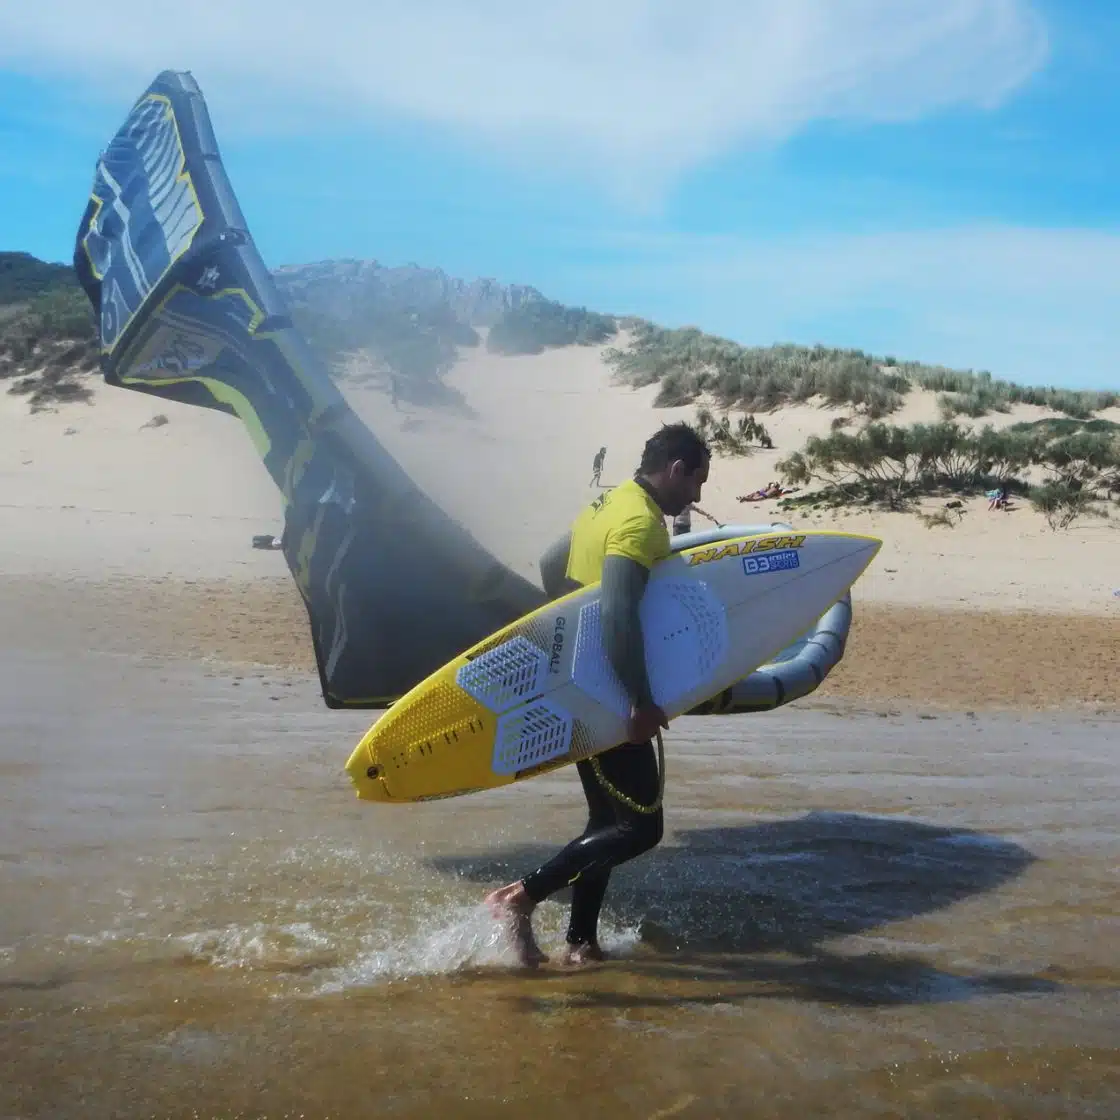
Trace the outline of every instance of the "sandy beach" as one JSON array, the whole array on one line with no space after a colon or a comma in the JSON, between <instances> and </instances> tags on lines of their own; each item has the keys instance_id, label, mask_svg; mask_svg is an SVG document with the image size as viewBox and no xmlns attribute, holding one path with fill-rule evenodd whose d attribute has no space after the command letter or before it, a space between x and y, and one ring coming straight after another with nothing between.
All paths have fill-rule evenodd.
<instances>
[{"instance_id":1,"label":"sandy beach","mask_svg":"<svg viewBox=\"0 0 1120 1120\"><path fill-rule=\"evenodd\" d=\"M524 871L583 826L578 782L565 771L494 793L387 812L356 802L341 765L374 714L327 712L320 699L303 608L279 553L251 549L251 536L280 530L280 499L235 420L99 386L93 401L30 417L23 399L0 396L0 1060L0 1117L570 1116L576 1100L589 1117L1114 1117L1120 1102L1120 843L1120 521L1090 521L1055 534L1029 506L996 515L972 500L959 526L929 529L909 514L819 515L811 524L878 534L885 547L855 590L855 621L845 660L813 697L770 714L675 721L668 739L667 837L662 849L620 872L605 915L611 962L582 974L513 972L479 900L487 887ZM353 405L417 481L507 563L534 580L539 552L588 498L591 456L606 444L605 484L628 476L655 425L694 409L653 410L653 392L611 385L599 348L573 348L522 359L467 352L448 380L457 395L440 408L393 407L376 382L346 382ZM742 460L717 459L701 506L724 521L774 520L774 505L735 502L837 413L801 405L762 417L777 446ZM554 950L566 920L562 900L541 908L541 941ZM935 396L917 393L894 423L936 418ZM1000 425L1040 413L1024 409L990 419Z\"/></svg>"},{"instance_id":2,"label":"sandy beach","mask_svg":"<svg viewBox=\"0 0 1120 1120\"><path fill-rule=\"evenodd\" d=\"M250 548L252 536L280 531L280 499L239 423L233 418L99 386L93 402L30 417L21 398L0 397L0 561L9 631L20 630L23 642L50 641L49 631L76 628L92 648L197 657L312 671L304 610L280 554ZM851 653L813 699L926 703L952 707L1117 707L1120 698L1120 519L1087 520L1057 533L1029 506L992 514L983 498L969 500L958 526L928 528L913 514L815 513L796 523L873 534L885 541L880 555L856 587ZM575 347L508 359L469 349L448 377L450 404L393 408L378 379L357 368L343 386L357 411L420 485L502 560L536 583L538 555L597 491L589 486L591 459L600 445L608 446L604 485L630 475L645 439L661 422L694 417L695 408L653 409L654 387L636 390L613 384L600 347ZM725 523L751 524L785 519L774 502L738 503L735 499L775 478L774 463L827 429L837 410L800 405L764 416L776 447L741 459L716 458L701 507ZM896 423L935 420L936 394L915 389ZM1045 414L1031 405L982 420L999 426Z\"/></svg>"}]
</instances>

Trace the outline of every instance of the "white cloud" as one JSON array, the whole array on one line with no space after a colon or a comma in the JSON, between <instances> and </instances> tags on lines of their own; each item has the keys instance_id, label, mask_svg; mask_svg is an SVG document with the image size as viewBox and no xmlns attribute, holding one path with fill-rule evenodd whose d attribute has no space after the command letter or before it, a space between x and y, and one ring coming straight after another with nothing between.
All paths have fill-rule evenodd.
<instances>
[{"instance_id":1,"label":"white cloud","mask_svg":"<svg viewBox=\"0 0 1120 1120\"><path fill-rule=\"evenodd\" d=\"M954 106L993 107L1046 62L1047 31L1030 0L587 0L404 0L197 0L173 5L144 0L53 0L0 6L0 63L27 73L59 75L129 101L161 68L192 69L204 89L221 138L231 128L305 128L314 122L387 118L426 122L493 145L518 158L590 172L621 187L664 186L676 175L731 146L779 141L815 119L905 120Z\"/></svg>"},{"instance_id":2,"label":"white cloud","mask_svg":"<svg viewBox=\"0 0 1120 1120\"><path fill-rule=\"evenodd\" d=\"M753 344L787 341L857 346L873 352L991 371L995 376L1025 382L1120 390L1120 232L980 226L924 231L766 241L727 238L623 237L616 242L632 263L573 271L565 278L571 288L587 291L602 303L607 292L626 291L628 306L613 308L694 325Z\"/></svg>"}]
</instances>

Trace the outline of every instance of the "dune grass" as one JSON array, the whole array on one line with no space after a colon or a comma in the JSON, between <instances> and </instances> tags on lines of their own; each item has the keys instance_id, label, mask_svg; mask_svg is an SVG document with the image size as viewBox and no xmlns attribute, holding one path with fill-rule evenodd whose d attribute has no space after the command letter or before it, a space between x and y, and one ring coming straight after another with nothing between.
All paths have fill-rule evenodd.
<instances>
[{"instance_id":1,"label":"dune grass","mask_svg":"<svg viewBox=\"0 0 1120 1120\"><path fill-rule=\"evenodd\" d=\"M880 420L897 411L914 387L941 392L940 403L946 420L961 414L975 418L1008 409L1015 403L1037 404L1077 419L1090 417L1094 412L1120 403L1120 394L1022 386L994 379L986 372L959 371L870 355L861 350L786 344L764 347L750 347L691 328L667 329L643 321L632 325L632 344L626 348L613 348L605 355L618 380L638 387L659 384L655 405L666 408L692 403L707 395L721 407L765 412L784 405L817 399L827 405L852 406L867 419Z\"/></svg>"}]
</instances>

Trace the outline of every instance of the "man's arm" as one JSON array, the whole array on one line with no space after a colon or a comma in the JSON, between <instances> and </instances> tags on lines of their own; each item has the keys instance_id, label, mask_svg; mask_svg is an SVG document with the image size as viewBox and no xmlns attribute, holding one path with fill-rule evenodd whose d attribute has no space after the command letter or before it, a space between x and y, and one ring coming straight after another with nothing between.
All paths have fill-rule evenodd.
<instances>
[{"instance_id":1,"label":"man's arm","mask_svg":"<svg viewBox=\"0 0 1120 1120\"><path fill-rule=\"evenodd\" d=\"M577 588L578 584L566 578L566 574L572 534L569 532L552 544L541 557L539 564L543 588L550 599L555 599Z\"/></svg>"},{"instance_id":2,"label":"man's arm","mask_svg":"<svg viewBox=\"0 0 1120 1120\"><path fill-rule=\"evenodd\" d=\"M649 570L640 563L627 557L608 554L603 565L600 602L602 632L605 651L634 708L641 709L652 705L653 701L647 674L639 608L649 577Z\"/></svg>"}]
</instances>

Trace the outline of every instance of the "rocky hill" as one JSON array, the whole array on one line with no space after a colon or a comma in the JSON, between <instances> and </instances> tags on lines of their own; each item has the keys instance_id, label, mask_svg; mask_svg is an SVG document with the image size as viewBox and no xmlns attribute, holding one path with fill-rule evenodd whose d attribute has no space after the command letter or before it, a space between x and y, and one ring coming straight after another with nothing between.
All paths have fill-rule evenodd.
<instances>
[{"instance_id":1,"label":"rocky hill","mask_svg":"<svg viewBox=\"0 0 1120 1120\"><path fill-rule=\"evenodd\" d=\"M604 358L618 379L636 386L659 384L656 405L668 407L709 400L719 408L762 411L809 400L853 406L869 421L896 413L913 387L938 391L945 416L981 417L1020 404L1038 405L1083 421L1119 403L1120 394L1016 385L984 372L957 371L849 350L793 345L750 347L690 327L670 330L652 323L568 307L547 299L535 288L487 279L461 280L437 268L383 266L376 261L344 259L277 268L273 274L295 322L335 376L392 381L393 391L422 402L440 397L443 377L465 349L479 346L485 329L487 350L499 354L533 354L556 347L605 344L627 327L626 344L608 350ZM0 253L0 380L10 381L9 392L27 394L33 410L86 395L84 376L96 370L97 347L91 311L70 266L45 263L24 253Z\"/></svg>"},{"instance_id":2,"label":"rocky hill","mask_svg":"<svg viewBox=\"0 0 1120 1120\"><path fill-rule=\"evenodd\" d=\"M461 280L438 270L416 266L388 267L371 260L336 260L277 268L273 275L295 321L332 370L339 372L351 365L345 359L361 353L366 368L393 373L406 380L437 381L456 359L459 349L480 344L476 329L503 324L510 315L525 315L529 308L559 309L535 289L521 285L504 285L492 279ZM33 412L65 400L88 399L87 378L97 369L95 323L71 266L44 262L26 253L0 253L0 379L9 383L8 392L27 396Z\"/></svg>"},{"instance_id":3,"label":"rocky hill","mask_svg":"<svg viewBox=\"0 0 1120 1120\"><path fill-rule=\"evenodd\" d=\"M504 285L492 279L463 280L449 276L441 269L424 268L414 264L398 267L386 267L373 260L342 259L279 267L272 273L281 293L291 305L336 320L347 320L363 309L375 305L382 313L417 314L447 311L461 324L473 327L491 327L510 311L545 298L535 288L519 285Z\"/></svg>"},{"instance_id":4,"label":"rocky hill","mask_svg":"<svg viewBox=\"0 0 1120 1120\"><path fill-rule=\"evenodd\" d=\"M0 251L0 309L12 306L60 288L77 288L77 280L73 269L66 265L43 262L27 253Z\"/></svg>"}]
</instances>

